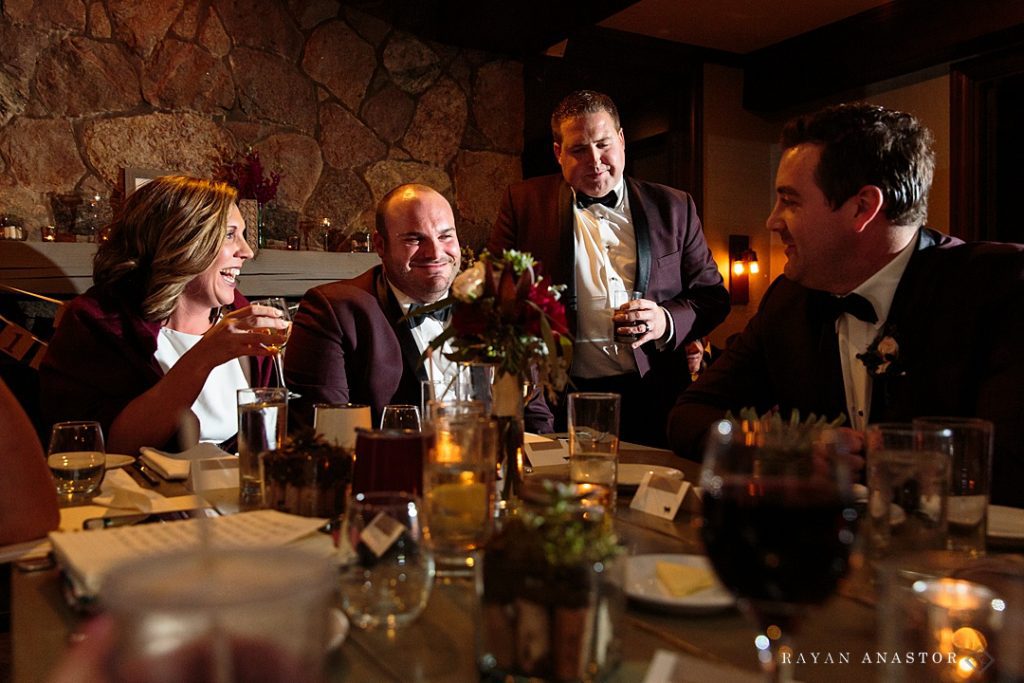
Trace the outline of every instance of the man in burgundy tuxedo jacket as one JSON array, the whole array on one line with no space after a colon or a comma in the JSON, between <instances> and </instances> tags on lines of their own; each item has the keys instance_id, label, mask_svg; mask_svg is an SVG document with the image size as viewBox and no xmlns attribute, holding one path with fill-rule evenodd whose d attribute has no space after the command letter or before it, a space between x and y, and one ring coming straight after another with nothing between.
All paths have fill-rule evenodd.
<instances>
[{"instance_id":1,"label":"man in burgundy tuxedo jacket","mask_svg":"<svg viewBox=\"0 0 1024 683\"><path fill-rule=\"evenodd\" d=\"M604 94L581 90L566 97L551 116L555 155L562 168L562 174L535 178L510 186L506 193L487 248L496 254L508 248L531 252L542 264L545 277L568 288L564 297L576 343L572 380L578 390L613 391L623 394L621 436L627 440L663 445L666 416L677 395L690 380L685 354L685 343L707 334L727 316L730 299L706 243L692 197L683 191L622 176L626 147L615 104ZM640 297L613 314L611 296L614 291L638 292ZM612 327L638 336L632 343L613 343Z\"/></svg>"},{"instance_id":2,"label":"man in burgundy tuxedo jacket","mask_svg":"<svg viewBox=\"0 0 1024 683\"><path fill-rule=\"evenodd\" d=\"M355 403L370 405L377 425L384 407L390 403L420 404L422 397L421 382L428 379L428 371L419 359L428 342L442 332L444 323L427 316L403 319L411 307L433 303L445 297L461 263L460 249L453 213L446 199L428 186L403 185L386 194L377 207L374 245L383 263L354 278L321 285L306 293L295 318L284 365L288 386L302 396L293 403L299 422L311 422L313 403ZM526 429L543 432L552 431L551 415L545 403L535 401L526 408Z\"/></svg>"},{"instance_id":3,"label":"man in burgundy tuxedo jacket","mask_svg":"<svg viewBox=\"0 0 1024 683\"><path fill-rule=\"evenodd\" d=\"M670 441L676 453L699 458L701 439L711 421L750 405L762 413L778 405L785 416L794 408L832 418L844 414L855 431L870 422L909 421L916 416L978 416L995 422L992 501L1024 506L1024 248L1018 245L962 242L923 227L934 162L930 134L912 116L865 104L836 106L789 123L783 134L783 153L777 176L777 203L767 222L786 246L785 276L774 281L744 332L680 399L670 418Z\"/></svg>"}]
</instances>

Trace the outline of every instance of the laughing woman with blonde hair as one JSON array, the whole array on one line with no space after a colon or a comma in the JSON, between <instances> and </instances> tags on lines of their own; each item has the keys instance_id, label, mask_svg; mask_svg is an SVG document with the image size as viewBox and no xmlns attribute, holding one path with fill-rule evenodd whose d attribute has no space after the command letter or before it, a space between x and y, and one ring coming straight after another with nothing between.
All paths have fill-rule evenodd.
<instances>
[{"instance_id":1,"label":"laughing woman with blonde hair","mask_svg":"<svg viewBox=\"0 0 1024 683\"><path fill-rule=\"evenodd\" d=\"M102 423L110 452L134 453L143 445L180 449L194 445L198 420L198 440L218 442L232 437L237 429L235 392L240 388L266 385L270 377L269 353L263 345L284 342L287 324L273 308L249 305L235 287L242 264L254 254L245 240L245 224L235 203L236 193L229 185L176 175L156 178L130 195L110 228L108 241L100 245L94 260L94 287L68 304L41 368L43 413L48 422L87 418Z\"/></svg>"}]
</instances>

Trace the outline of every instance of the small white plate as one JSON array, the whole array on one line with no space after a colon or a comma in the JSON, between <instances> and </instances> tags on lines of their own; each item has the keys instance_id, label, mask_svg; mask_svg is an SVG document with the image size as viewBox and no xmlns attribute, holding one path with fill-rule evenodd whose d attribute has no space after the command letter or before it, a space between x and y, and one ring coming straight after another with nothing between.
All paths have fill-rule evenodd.
<instances>
[{"instance_id":1,"label":"small white plate","mask_svg":"<svg viewBox=\"0 0 1024 683\"><path fill-rule=\"evenodd\" d=\"M684 474L679 470L670 467L655 465L624 463L619 463L617 475L617 483L620 488L634 488L639 487L645 473L650 472L663 477L680 480L684 479Z\"/></svg>"},{"instance_id":2,"label":"small white plate","mask_svg":"<svg viewBox=\"0 0 1024 683\"><path fill-rule=\"evenodd\" d=\"M350 623L346 615L340 609L331 608L329 617L327 651L334 651L342 645L348 635L350 627Z\"/></svg>"},{"instance_id":3,"label":"small white plate","mask_svg":"<svg viewBox=\"0 0 1024 683\"><path fill-rule=\"evenodd\" d=\"M128 455L110 454L105 454L105 469L114 469L123 467L132 463L136 460L134 457Z\"/></svg>"},{"instance_id":4,"label":"small white plate","mask_svg":"<svg viewBox=\"0 0 1024 683\"><path fill-rule=\"evenodd\" d=\"M988 510L987 535L992 538L1010 540L1024 540L1024 509L998 505L990 505Z\"/></svg>"},{"instance_id":5,"label":"small white plate","mask_svg":"<svg viewBox=\"0 0 1024 683\"><path fill-rule=\"evenodd\" d=\"M707 558L699 555L667 554L651 554L627 557L625 568L625 591L628 597L644 604L662 609L680 613L699 614L718 612L732 607L735 603L733 596L716 581L716 585L684 597L678 597L671 595L657 578L656 567L658 562L670 562L713 571Z\"/></svg>"}]
</instances>

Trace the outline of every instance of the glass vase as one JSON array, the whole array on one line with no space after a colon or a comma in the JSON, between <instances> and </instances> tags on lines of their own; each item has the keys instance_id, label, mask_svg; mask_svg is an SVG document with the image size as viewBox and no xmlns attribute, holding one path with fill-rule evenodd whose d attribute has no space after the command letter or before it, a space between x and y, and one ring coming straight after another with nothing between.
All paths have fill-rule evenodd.
<instances>
[{"instance_id":1,"label":"glass vase","mask_svg":"<svg viewBox=\"0 0 1024 683\"><path fill-rule=\"evenodd\" d=\"M522 383L517 376L500 371L495 363L467 362L458 365L459 379L457 386L457 395L459 400L481 401L498 423L497 475L499 479L498 491L505 510L520 495L523 477L524 405Z\"/></svg>"}]
</instances>

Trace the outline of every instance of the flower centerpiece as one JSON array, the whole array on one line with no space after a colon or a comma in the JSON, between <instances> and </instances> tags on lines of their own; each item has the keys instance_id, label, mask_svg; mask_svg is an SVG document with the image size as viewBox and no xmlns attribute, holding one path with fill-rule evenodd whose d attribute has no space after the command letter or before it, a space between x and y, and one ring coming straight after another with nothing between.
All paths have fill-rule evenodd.
<instances>
[{"instance_id":1,"label":"flower centerpiece","mask_svg":"<svg viewBox=\"0 0 1024 683\"><path fill-rule=\"evenodd\" d=\"M514 493L521 473L522 417L524 398L523 385L541 386L553 399L566 384L572 359L572 343L568 334L565 309L559 299L563 288L549 284L538 272L539 266L530 254L507 249L499 257L484 251L481 256L454 279L449 297L422 309L426 312L452 306L451 321L444 333L433 341L428 352L436 351L449 342L452 350L444 355L458 364L485 364L493 366L492 411L502 424L505 464L505 494Z\"/></svg>"},{"instance_id":2,"label":"flower centerpiece","mask_svg":"<svg viewBox=\"0 0 1024 683\"><path fill-rule=\"evenodd\" d=\"M281 176L278 172L266 173L258 152L250 148L241 159L231 162L225 162L217 169L216 178L236 187L240 199L256 200L257 208L257 246L261 248L265 247L266 239L264 232L264 208L276 197Z\"/></svg>"},{"instance_id":3,"label":"flower centerpiece","mask_svg":"<svg viewBox=\"0 0 1024 683\"><path fill-rule=\"evenodd\" d=\"M430 345L436 349L449 340L454 351L446 356L456 362L496 363L498 373L541 384L552 397L565 386L572 357L572 344L568 334L565 309L559 299L564 286L552 286L536 274L538 264L530 254L506 249L498 259L485 251L471 266L461 272L453 282L450 296L441 304L453 306L451 323L443 334Z\"/></svg>"}]
</instances>

